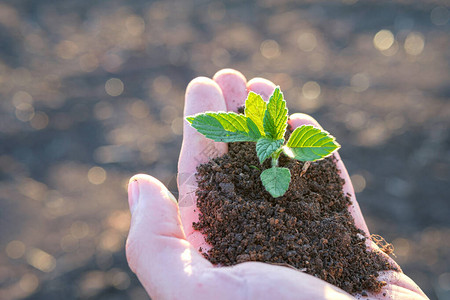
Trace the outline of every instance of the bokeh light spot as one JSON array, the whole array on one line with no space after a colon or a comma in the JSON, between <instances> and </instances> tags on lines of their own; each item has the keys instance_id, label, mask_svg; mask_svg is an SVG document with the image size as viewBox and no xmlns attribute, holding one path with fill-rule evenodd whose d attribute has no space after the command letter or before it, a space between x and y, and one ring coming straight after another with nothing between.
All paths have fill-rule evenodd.
<instances>
[{"instance_id":1,"label":"bokeh light spot","mask_svg":"<svg viewBox=\"0 0 450 300\"><path fill-rule=\"evenodd\" d=\"M436 25L441 26L446 25L450 18L450 13L448 9L446 7L442 6L436 6L431 12L430 16L432 23Z\"/></svg>"},{"instance_id":2,"label":"bokeh light spot","mask_svg":"<svg viewBox=\"0 0 450 300\"><path fill-rule=\"evenodd\" d=\"M161 121L167 124L171 124L174 119L178 116L178 112L176 108L172 106L168 105L162 109L160 113L160 117Z\"/></svg>"},{"instance_id":3,"label":"bokeh light spot","mask_svg":"<svg viewBox=\"0 0 450 300\"><path fill-rule=\"evenodd\" d=\"M88 179L90 183L97 185L101 184L105 181L107 177L107 173L106 172L103 168L96 166L97 167L92 167L88 172Z\"/></svg>"},{"instance_id":4,"label":"bokeh light spot","mask_svg":"<svg viewBox=\"0 0 450 300\"><path fill-rule=\"evenodd\" d=\"M129 107L128 112L134 117L138 119L142 119L147 117L149 114L149 108L147 104L144 101L140 100L135 100Z\"/></svg>"},{"instance_id":5,"label":"bokeh light spot","mask_svg":"<svg viewBox=\"0 0 450 300\"><path fill-rule=\"evenodd\" d=\"M314 34L310 32L303 32L298 36L297 43L297 44L301 51L308 52L313 51L316 47L317 46L317 42L316 38Z\"/></svg>"},{"instance_id":6,"label":"bokeh light spot","mask_svg":"<svg viewBox=\"0 0 450 300\"><path fill-rule=\"evenodd\" d=\"M115 53L107 53L101 57L101 64L102 68L111 73L115 73L119 71L124 61L123 61L122 57Z\"/></svg>"},{"instance_id":7,"label":"bokeh light spot","mask_svg":"<svg viewBox=\"0 0 450 300\"><path fill-rule=\"evenodd\" d=\"M12 100L13 105L17 108L19 105L24 103L26 104L30 104L30 106L33 102L33 99L31 95L28 93L24 91L19 91L15 93Z\"/></svg>"},{"instance_id":8,"label":"bokeh light spot","mask_svg":"<svg viewBox=\"0 0 450 300\"><path fill-rule=\"evenodd\" d=\"M133 15L134 16L129 16L126 20L126 26L127 30L131 35L136 36L140 36L145 30L145 23L143 19L141 17Z\"/></svg>"},{"instance_id":9,"label":"bokeh light spot","mask_svg":"<svg viewBox=\"0 0 450 300\"><path fill-rule=\"evenodd\" d=\"M268 59L272 59L278 57L280 54L281 53L279 45L276 41L272 40L266 40L262 42L260 48L261 53L263 56L264 57Z\"/></svg>"},{"instance_id":10,"label":"bokeh light spot","mask_svg":"<svg viewBox=\"0 0 450 300\"><path fill-rule=\"evenodd\" d=\"M417 32L413 32L407 35L404 45L404 48L407 53L414 56L421 54L424 48L425 44L424 38L422 34Z\"/></svg>"},{"instance_id":11,"label":"bokeh light spot","mask_svg":"<svg viewBox=\"0 0 450 300\"><path fill-rule=\"evenodd\" d=\"M370 86L370 81L368 76L364 73L358 73L351 77L351 83L350 81L353 90L357 92L362 92L367 90Z\"/></svg>"},{"instance_id":12,"label":"bokeh light spot","mask_svg":"<svg viewBox=\"0 0 450 300\"><path fill-rule=\"evenodd\" d=\"M105 90L109 96L118 96L122 94L124 90L124 85L122 81L120 79L116 78L110 78L105 84Z\"/></svg>"},{"instance_id":13,"label":"bokeh light spot","mask_svg":"<svg viewBox=\"0 0 450 300\"><path fill-rule=\"evenodd\" d=\"M86 273L85 273L79 283L79 287L81 294L82 298L89 298L93 296L105 287L105 273L101 271L91 271Z\"/></svg>"},{"instance_id":14,"label":"bokeh light spot","mask_svg":"<svg viewBox=\"0 0 450 300\"><path fill-rule=\"evenodd\" d=\"M92 72L98 68L99 64L99 62L97 58L94 54L88 53L89 54L84 54L84 55L80 57L79 62L81 70L85 72Z\"/></svg>"},{"instance_id":15,"label":"bokeh light spot","mask_svg":"<svg viewBox=\"0 0 450 300\"><path fill-rule=\"evenodd\" d=\"M125 272L119 269L115 268L114 268L107 272L106 277L107 280L109 284L117 289L121 290L125 290L129 287L131 282L130 279L129 275Z\"/></svg>"},{"instance_id":16,"label":"bokeh light spot","mask_svg":"<svg viewBox=\"0 0 450 300\"><path fill-rule=\"evenodd\" d=\"M48 191L48 188L46 184L37 181L31 178L26 178L24 179L23 179L18 187L18 191L25 196L29 198L37 201L41 201L45 199L47 195Z\"/></svg>"},{"instance_id":17,"label":"bokeh light spot","mask_svg":"<svg viewBox=\"0 0 450 300\"><path fill-rule=\"evenodd\" d=\"M110 215L107 222L109 226L119 231L124 233L128 232L130 224L131 216L128 209L126 210L117 210L110 214Z\"/></svg>"},{"instance_id":18,"label":"bokeh light spot","mask_svg":"<svg viewBox=\"0 0 450 300\"><path fill-rule=\"evenodd\" d=\"M292 77L289 74L285 73L275 73L272 78L268 79L271 80L273 81L271 82L277 82L278 86L279 84L280 86L283 91L286 90L286 91L292 88L294 82Z\"/></svg>"},{"instance_id":19,"label":"bokeh light spot","mask_svg":"<svg viewBox=\"0 0 450 300\"><path fill-rule=\"evenodd\" d=\"M115 230L106 230L102 235L100 239L99 248L99 249L108 251L113 252L119 251L123 245L123 240L122 235L121 235Z\"/></svg>"},{"instance_id":20,"label":"bokeh light spot","mask_svg":"<svg viewBox=\"0 0 450 300\"><path fill-rule=\"evenodd\" d=\"M66 40L61 42L56 46L56 52L57 56L63 59L69 60L75 58L79 51L79 48L76 43Z\"/></svg>"},{"instance_id":21,"label":"bokeh light spot","mask_svg":"<svg viewBox=\"0 0 450 300\"><path fill-rule=\"evenodd\" d=\"M363 129L364 130L359 131L358 138L359 145L367 147L372 147L380 144L385 141L386 135L386 130L385 125L381 122L377 123L373 122L375 123L369 125L368 127Z\"/></svg>"},{"instance_id":22,"label":"bokeh light spot","mask_svg":"<svg viewBox=\"0 0 450 300\"><path fill-rule=\"evenodd\" d=\"M318 98L321 92L321 90L320 86L317 82L313 81L309 81L304 84L302 88L302 93L304 97L310 100L313 100Z\"/></svg>"},{"instance_id":23,"label":"bokeh light spot","mask_svg":"<svg viewBox=\"0 0 450 300\"><path fill-rule=\"evenodd\" d=\"M52 271L55 267L56 266L56 262L54 257L48 253L40 249L36 248L32 248L27 254L26 257L27 262L32 266L44 272L48 272Z\"/></svg>"},{"instance_id":24,"label":"bokeh light spot","mask_svg":"<svg viewBox=\"0 0 450 300\"><path fill-rule=\"evenodd\" d=\"M395 254L400 257L401 257L402 260L406 260L408 257L410 253L411 249L411 245L410 241L404 238L396 238L392 243L394 247Z\"/></svg>"},{"instance_id":25,"label":"bokeh light spot","mask_svg":"<svg viewBox=\"0 0 450 300\"><path fill-rule=\"evenodd\" d=\"M37 130L40 130L46 128L49 122L49 119L46 113L44 112L36 112L33 118L31 119L30 123L33 128Z\"/></svg>"},{"instance_id":26,"label":"bokeh light spot","mask_svg":"<svg viewBox=\"0 0 450 300\"><path fill-rule=\"evenodd\" d=\"M6 253L10 258L15 259L21 258L25 253L25 245L23 242L16 240L9 242L6 247Z\"/></svg>"},{"instance_id":27,"label":"bokeh light spot","mask_svg":"<svg viewBox=\"0 0 450 300\"><path fill-rule=\"evenodd\" d=\"M38 288L39 284L39 280L37 276L31 273L25 273L21 278L19 282L19 285L20 289L28 295L32 293Z\"/></svg>"},{"instance_id":28,"label":"bokeh light spot","mask_svg":"<svg viewBox=\"0 0 450 300\"><path fill-rule=\"evenodd\" d=\"M89 226L88 224L82 221L76 221L71 225L70 230L72 236L78 239L81 239L85 237L89 234L90 231Z\"/></svg>"},{"instance_id":29,"label":"bokeh light spot","mask_svg":"<svg viewBox=\"0 0 450 300\"><path fill-rule=\"evenodd\" d=\"M353 185L355 193L360 193L365 189L366 185L366 180L364 176L360 174L355 174L351 176L351 181Z\"/></svg>"},{"instance_id":30,"label":"bokeh light spot","mask_svg":"<svg viewBox=\"0 0 450 300\"><path fill-rule=\"evenodd\" d=\"M171 79L166 76L163 75L156 77L153 82L153 88L158 94L163 95L167 94L170 90L172 88L172 84Z\"/></svg>"},{"instance_id":31,"label":"bokeh light spot","mask_svg":"<svg viewBox=\"0 0 450 300\"><path fill-rule=\"evenodd\" d=\"M384 55L387 56L389 56L387 57L393 56L398 52L399 48L399 43L396 41L394 41L394 42L390 48L386 50L380 52Z\"/></svg>"},{"instance_id":32,"label":"bokeh light spot","mask_svg":"<svg viewBox=\"0 0 450 300\"><path fill-rule=\"evenodd\" d=\"M112 278L111 284L116 288L120 290L124 290L128 288L130 285L130 278L127 273L123 272L117 272Z\"/></svg>"},{"instance_id":33,"label":"bokeh light spot","mask_svg":"<svg viewBox=\"0 0 450 300\"><path fill-rule=\"evenodd\" d=\"M34 108L31 104L25 103L21 103L16 107L15 114L18 120L25 122L29 121L34 117L35 113Z\"/></svg>"},{"instance_id":34,"label":"bokeh light spot","mask_svg":"<svg viewBox=\"0 0 450 300\"><path fill-rule=\"evenodd\" d=\"M381 31L377 32L373 39L373 43L376 48L381 51L387 50L388 49L393 45L394 41L395 41L394 36L391 31L387 30L379 30Z\"/></svg>"},{"instance_id":35,"label":"bokeh light spot","mask_svg":"<svg viewBox=\"0 0 450 300\"><path fill-rule=\"evenodd\" d=\"M368 118L367 114L363 111L352 111L347 114L347 115L344 121L346 126L349 130L358 130L364 127L365 124Z\"/></svg>"},{"instance_id":36,"label":"bokeh light spot","mask_svg":"<svg viewBox=\"0 0 450 300\"><path fill-rule=\"evenodd\" d=\"M182 135L183 133L183 122L184 122L183 118L175 118L172 122L171 126L172 132L176 135Z\"/></svg>"}]
</instances>

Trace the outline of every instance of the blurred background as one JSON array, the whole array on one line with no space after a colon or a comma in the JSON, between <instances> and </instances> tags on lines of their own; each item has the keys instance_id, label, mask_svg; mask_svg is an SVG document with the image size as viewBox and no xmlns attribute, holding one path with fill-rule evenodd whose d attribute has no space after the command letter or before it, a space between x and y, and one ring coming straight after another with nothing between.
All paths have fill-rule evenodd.
<instances>
[{"instance_id":1,"label":"blurred background","mask_svg":"<svg viewBox=\"0 0 450 300\"><path fill-rule=\"evenodd\" d=\"M277 0L226 1L186 0L170 1L2 0L0 4L0 299L149 299L127 265L124 248L130 217L125 193L129 176L139 172L152 174L176 191L176 164L181 144L184 89L190 80L199 75L211 77L220 68L231 67L239 70L249 79L257 76L269 78L284 91L291 112L306 112L315 117L342 144L341 155L347 166L371 232L379 234L394 244L396 257L407 275L417 282L431 299L450 299L450 135L450 9L448 1L429 0L413 1L299 1Z\"/></svg>"}]
</instances>

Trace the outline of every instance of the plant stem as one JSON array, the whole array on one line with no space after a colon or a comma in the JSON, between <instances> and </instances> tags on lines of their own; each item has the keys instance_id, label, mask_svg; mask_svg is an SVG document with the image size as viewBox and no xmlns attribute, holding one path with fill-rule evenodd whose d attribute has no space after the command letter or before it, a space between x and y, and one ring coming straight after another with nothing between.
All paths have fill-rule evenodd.
<instances>
[{"instance_id":1,"label":"plant stem","mask_svg":"<svg viewBox=\"0 0 450 300\"><path fill-rule=\"evenodd\" d=\"M278 166L278 158L275 158L273 155L272 158L272 167L274 167Z\"/></svg>"},{"instance_id":2,"label":"plant stem","mask_svg":"<svg viewBox=\"0 0 450 300\"><path fill-rule=\"evenodd\" d=\"M311 165L311 161L306 161L303 166L302 169L301 174L300 172L300 177L304 175L310 166Z\"/></svg>"},{"instance_id":3,"label":"plant stem","mask_svg":"<svg viewBox=\"0 0 450 300\"><path fill-rule=\"evenodd\" d=\"M281 147L280 149L279 149L273 153L271 157L272 157L272 167L277 167L278 165L278 160L280 155L282 151Z\"/></svg>"}]
</instances>

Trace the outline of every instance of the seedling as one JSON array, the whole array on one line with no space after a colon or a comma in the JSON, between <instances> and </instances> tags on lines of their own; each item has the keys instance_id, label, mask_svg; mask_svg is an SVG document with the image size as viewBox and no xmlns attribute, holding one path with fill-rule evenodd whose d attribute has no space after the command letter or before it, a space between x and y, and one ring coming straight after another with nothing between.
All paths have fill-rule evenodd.
<instances>
[{"instance_id":1,"label":"seedling","mask_svg":"<svg viewBox=\"0 0 450 300\"><path fill-rule=\"evenodd\" d=\"M271 168L264 170L260 176L262 183L267 191L275 198L283 196L288 189L291 178L290 169L278 166L279 157L282 152L290 158L305 161L308 166L313 161L320 160L330 155L341 147L328 132L310 125L302 125L294 130L286 144L284 138L287 126L288 112L283 94L277 86L267 103L256 93L250 92L245 102L244 115L231 112L207 112L185 117L191 126L206 137L217 142L255 142L257 155L262 165L266 159L271 158Z\"/></svg>"}]
</instances>

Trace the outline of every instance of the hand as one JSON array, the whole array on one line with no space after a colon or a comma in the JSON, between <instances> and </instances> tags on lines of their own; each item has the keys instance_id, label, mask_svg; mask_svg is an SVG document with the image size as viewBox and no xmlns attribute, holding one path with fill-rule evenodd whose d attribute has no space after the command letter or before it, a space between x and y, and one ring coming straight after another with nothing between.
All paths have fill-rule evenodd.
<instances>
[{"instance_id":1,"label":"hand","mask_svg":"<svg viewBox=\"0 0 450 300\"><path fill-rule=\"evenodd\" d=\"M196 250L200 247L207 250L211 247L206 243L202 234L192 228L192 223L198 220L195 198L195 175L197 165L208 161L211 155L218 156L227 152L227 144L214 142L204 137L185 122L183 140L178 167L178 184L180 195L179 203L161 182L149 175L137 175L131 178L129 185L129 201L132 214L131 225L126 247L127 257L130 267L137 275L146 290L153 299L354 299L351 295L328 283L313 276L290 268L257 262L246 262L230 267L215 267ZM247 82L243 75L236 71L227 69L218 72L213 79L202 77L194 79L187 88L185 102L185 116L205 111L235 111L243 104L249 90L262 95L265 101L275 88L273 82L260 78L255 78ZM427 299L425 295L415 283L401 272L386 271L381 273L379 279L387 282L381 293L369 295L363 299ZM349 208L357 226L369 235L368 229L355 197L350 179L343 163L337 154L339 168L345 181L344 192L351 194L352 204ZM320 125L310 116L303 114L292 114L290 123L294 128L304 124ZM378 247L368 239L366 244L370 250ZM387 257L391 263L396 264L391 258Z\"/></svg>"}]
</instances>

